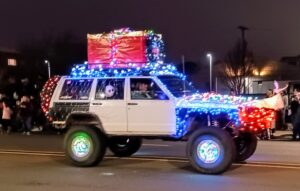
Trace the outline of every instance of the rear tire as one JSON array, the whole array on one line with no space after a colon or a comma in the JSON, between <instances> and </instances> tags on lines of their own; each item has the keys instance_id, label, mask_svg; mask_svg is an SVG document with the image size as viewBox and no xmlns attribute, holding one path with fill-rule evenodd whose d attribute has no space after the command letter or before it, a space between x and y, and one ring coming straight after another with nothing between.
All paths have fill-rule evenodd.
<instances>
[{"instance_id":1,"label":"rear tire","mask_svg":"<svg viewBox=\"0 0 300 191\"><path fill-rule=\"evenodd\" d=\"M69 162L77 166L84 167L93 166L98 164L104 157L106 150L106 137L100 130L95 127L83 126L74 126L69 129L66 134L64 140L64 147L66 156Z\"/></svg>"},{"instance_id":2,"label":"rear tire","mask_svg":"<svg viewBox=\"0 0 300 191\"><path fill-rule=\"evenodd\" d=\"M240 162L244 161L251 157L254 153L257 147L257 142L258 142L257 138L254 134L250 133L241 133L240 136L235 139L236 149L237 149L237 153L235 161Z\"/></svg>"},{"instance_id":3,"label":"rear tire","mask_svg":"<svg viewBox=\"0 0 300 191\"><path fill-rule=\"evenodd\" d=\"M235 145L232 138L229 133L219 128L215 127L202 127L195 131L192 135L188 140L187 149L187 155L190 162L195 169L199 172L206 174L218 174L222 173L228 169L231 165L235 157L236 150Z\"/></svg>"},{"instance_id":4,"label":"rear tire","mask_svg":"<svg viewBox=\"0 0 300 191\"><path fill-rule=\"evenodd\" d=\"M115 156L122 157L128 157L132 155L138 151L142 144L142 139L137 137L111 137L109 140L109 146L110 150L114 153Z\"/></svg>"}]
</instances>

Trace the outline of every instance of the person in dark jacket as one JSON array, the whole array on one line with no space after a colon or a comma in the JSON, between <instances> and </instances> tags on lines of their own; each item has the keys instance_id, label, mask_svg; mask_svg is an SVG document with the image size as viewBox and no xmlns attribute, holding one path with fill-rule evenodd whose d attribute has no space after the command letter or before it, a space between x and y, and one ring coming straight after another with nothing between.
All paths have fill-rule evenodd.
<instances>
[{"instance_id":1,"label":"person in dark jacket","mask_svg":"<svg viewBox=\"0 0 300 191\"><path fill-rule=\"evenodd\" d=\"M1 95L0 102L0 117L1 115L0 120L0 134L3 134L4 131L2 121L3 107L3 99Z\"/></svg>"},{"instance_id":2,"label":"person in dark jacket","mask_svg":"<svg viewBox=\"0 0 300 191\"><path fill-rule=\"evenodd\" d=\"M291 119L293 127L293 140L297 140L296 139L298 135L300 140L300 112L299 101L297 97L295 96L293 96L291 102Z\"/></svg>"},{"instance_id":3,"label":"person in dark jacket","mask_svg":"<svg viewBox=\"0 0 300 191\"><path fill-rule=\"evenodd\" d=\"M21 120L22 127L23 133L24 134L30 135L30 132L32 128L32 115L33 107L30 99L29 96L23 96L21 99L21 101L19 107L19 116Z\"/></svg>"}]
</instances>

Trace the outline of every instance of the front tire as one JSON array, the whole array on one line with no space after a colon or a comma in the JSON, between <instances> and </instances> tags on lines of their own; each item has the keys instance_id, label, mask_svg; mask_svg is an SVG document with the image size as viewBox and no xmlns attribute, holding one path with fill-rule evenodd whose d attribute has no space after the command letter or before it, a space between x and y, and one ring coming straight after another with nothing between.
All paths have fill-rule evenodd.
<instances>
[{"instance_id":1,"label":"front tire","mask_svg":"<svg viewBox=\"0 0 300 191\"><path fill-rule=\"evenodd\" d=\"M187 155L190 162L195 169L199 172L206 174L219 174L225 171L230 167L232 163L235 158L235 154L236 152L234 143L232 137L225 131L219 128L215 127L202 127L195 131L192 135L188 140L187 149Z\"/></svg>"},{"instance_id":2,"label":"front tire","mask_svg":"<svg viewBox=\"0 0 300 191\"><path fill-rule=\"evenodd\" d=\"M70 128L67 132L64 139L64 147L66 156L69 162L70 162L76 166L85 167L97 165L104 157L106 150L106 137L100 130L95 127L81 126L76 126Z\"/></svg>"},{"instance_id":3,"label":"front tire","mask_svg":"<svg viewBox=\"0 0 300 191\"><path fill-rule=\"evenodd\" d=\"M241 133L235 140L236 147L237 151L236 160L238 162L242 162L246 160L251 157L254 153L257 147L257 142L258 142L257 138L254 134L250 133Z\"/></svg>"},{"instance_id":4,"label":"front tire","mask_svg":"<svg viewBox=\"0 0 300 191\"><path fill-rule=\"evenodd\" d=\"M142 139L137 137L111 137L109 140L109 146L110 150L114 153L115 156L122 157L128 157L132 155L138 151L142 144Z\"/></svg>"}]
</instances>

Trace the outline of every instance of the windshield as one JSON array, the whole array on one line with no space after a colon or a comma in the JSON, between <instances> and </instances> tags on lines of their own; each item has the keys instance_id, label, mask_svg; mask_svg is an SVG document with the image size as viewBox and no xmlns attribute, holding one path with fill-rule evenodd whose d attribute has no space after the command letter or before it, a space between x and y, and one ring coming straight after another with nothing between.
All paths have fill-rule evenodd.
<instances>
[{"instance_id":1,"label":"windshield","mask_svg":"<svg viewBox=\"0 0 300 191\"><path fill-rule=\"evenodd\" d=\"M175 97L181 97L185 95L190 95L194 93L196 93L196 89L189 83L185 80L184 80L177 76L158 76L158 77L161 81Z\"/></svg>"}]
</instances>

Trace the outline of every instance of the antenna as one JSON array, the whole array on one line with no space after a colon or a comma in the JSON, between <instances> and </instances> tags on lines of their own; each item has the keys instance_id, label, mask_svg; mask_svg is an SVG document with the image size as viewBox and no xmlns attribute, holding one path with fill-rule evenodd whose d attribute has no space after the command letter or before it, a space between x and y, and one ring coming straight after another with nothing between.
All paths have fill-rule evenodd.
<instances>
[{"instance_id":1,"label":"antenna","mask_svg":"<svg viewBox=\"0 0 300 191\"><path fill-rule=\"evenodd\" d=\"M181 58L182 62L182 69L184 76L186 76L185 71L185 58L183 54ZM183 89L184 95L185 97L186 89L186 84L184 79L183 84Z\"/></svg>"}]
</instances>

